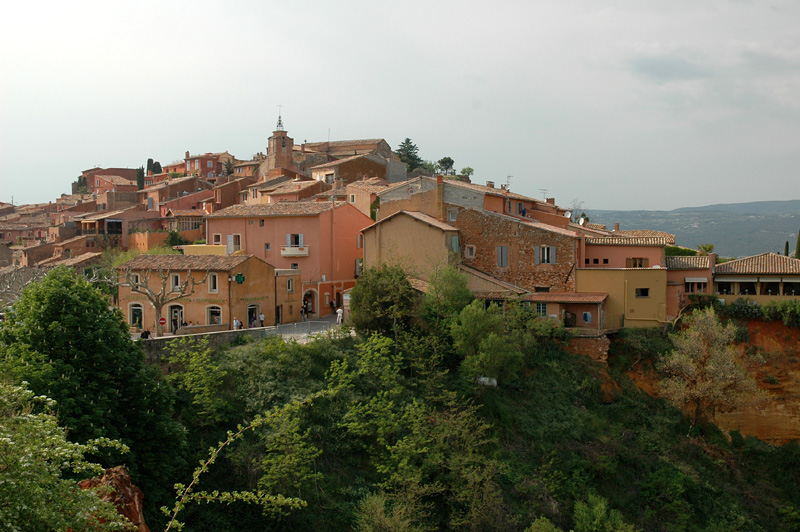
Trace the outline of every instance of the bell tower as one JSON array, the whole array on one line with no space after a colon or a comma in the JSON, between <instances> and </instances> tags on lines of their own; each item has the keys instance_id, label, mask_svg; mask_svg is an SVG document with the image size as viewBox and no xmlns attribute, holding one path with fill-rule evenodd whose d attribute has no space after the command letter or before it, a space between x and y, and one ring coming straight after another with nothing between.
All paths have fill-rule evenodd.
<instances>
[{"instance_id":1,"label":"bell tower","mask_svg":"<svg viewBox=\"0 0 800 532\"><path fill-rule=\"evenodd\" d=\"M279 113L276 129L268 140L267 155L267 170L271 170L277 168L283 168L292 170L296 170L296 166L293 160L293 139L289 137L283 126L281 114Z\"/></svg>"}]
</instances>

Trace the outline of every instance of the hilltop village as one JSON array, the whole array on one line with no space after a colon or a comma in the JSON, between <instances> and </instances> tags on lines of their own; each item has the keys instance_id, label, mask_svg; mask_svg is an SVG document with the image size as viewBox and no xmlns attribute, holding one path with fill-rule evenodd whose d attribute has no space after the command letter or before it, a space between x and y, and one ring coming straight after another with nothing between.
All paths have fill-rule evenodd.
<instances>
[{"instance_id":1,"label":"hilltop village","mask_svg":"<svg viewBox=\"0 0 800 532\"><path fill-rule=\"evenodd\" d=\"M407 171L407 166L384 139L294 143L279 118L265 151L244 162L226 152L195 154L187 151L182 160L140 173L130 168L93 168L82 171L71 193L46 204L16 206L0 203L0 267L41 269L59 265L87 269L98 263L105 249L114 248L144 252L121 266L116 302L133 330L180 334L289 323L348 310L348 293L364 268L397 263L409 273L417 290L424 292L432 273L445 264L461 270L475 296L488 301L518 300L534 307L539 315L551 317L589 337L624 327L653 327L672 321L689 302L690 294L715 294L721 299L745 296L761 303L800 296L800 260L770 253L718 264L713 253L699 256L670 256L666 248L676 245L674 235L646 229L624 230L593 224L557 204L554 197L542 201L513 192L507 184L473 183L468 176L431 176ZM185 244L174 247L180 254L145 254L177 233Z\"/></svg>"}]
</instances>

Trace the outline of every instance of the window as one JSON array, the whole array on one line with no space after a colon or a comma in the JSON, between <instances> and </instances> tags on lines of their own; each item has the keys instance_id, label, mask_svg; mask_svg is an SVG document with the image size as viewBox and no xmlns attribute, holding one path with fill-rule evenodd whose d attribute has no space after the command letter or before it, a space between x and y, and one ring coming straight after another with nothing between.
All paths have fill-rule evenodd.
<instances>
[{"instance_id":1,"label":"window","mask_svg":"<svg viewBox=\"0 0 800 532\"><path fill-rule=\"evenodd\" d=\"M497 267L508 267L508 246L497 246Z\"/></svg>"},{"instance_id":2,"label":"window","mask_svg":"<svg viewBox=\"0 0 800 532\"><path fill-rule=\"evenodd\" d=\"M465 254L466 258L473 258L475 257L476 247L473 245L469 245L465 246Z\"/></svg>"},{"instance_id":3,"label":"window","mask_svg":"<svg viewBox=\"0 0 800 532\"><path fill-rule=\"evenodd\" d=\"M221 324L221 318L222 314L220 306L209 306L207 309L207 325L217 325Z\"/></svg>"},{"instance_id":4,"label":"window","mask_svg":"<svg viewBox=\"0 0 800 532\"><path fill-rule=\"evenodd\" d=\"M635 291L635 297L640 298L649 297L649 288L636 288Z\"/></svg>"},{"instance_id":5,"label":"window","mask_svg":"<svg viewBox=\"0 0 800 532\"><path fill-rule=\"evenodd\" d=\"M535 264L555 264L556 260L556 250L554 246L541 246L535 250Z\"/></svg>"},{"instance_id":6,"label":"window","mask_svg":"<svg viewBox=\"0 0 800 532\"><path fill-rule=\"evenodd\" d=\"M451 251L454 253L458 253L459 249L459 239L458 235L451 235L450 242Z\"/></svg>"},{"instance_id":7,"label":"window","mask_svg":"<svg viewBox=\"0 0 800 532\"><path fill-rule=\"evenodd\" d=\"M252 220L249 220L249 225L253 225L254 224L254 220L250 219ZM245 193L244 197L245 201L247 199L247 195Z\"/></svg>"},{"instance_id":8,"label":"window","mask_svg":"<svg viewBox=\"0 0 800 532\"><path fill-rule=\"evenodd\" d=\"M287 238L286 245L288 247L304 247L304 241L303 234L287 234Z\"/></svg>"},{"instance_id":9,"label":"window","mask_svg":"<svg viewBox=\"0 0 800 532\"><path fill-rule=\"evenodd\" d=\"M194 169L197 170L199 169L199 160L196 159L194 162Z\"/></svg>"},{"instance_id":10,"label":"window","mask_svg":"<svg viewBox=\"0 0 800 532\"><path fill-rule=\"evenodd\" d=\"M326 307L330 305L330 293L326 292L324 295L324 303Z\"/></svg>"},{"instance_id":11,"label":"window","mask_svg":"<svg viewBox=\"0 0 800 532\"><path fill-rule=\"evenodd\" d=\"M218 285L218 274L214 273L210 273L208 280L208 289L210 293L217 293L219 288Z\"/></svg>"},{"instance_id":12,"label":"window","mask_svg":"<svg viewBox=\"0 0 800 532\"><path fill-rule=\"evenodd\" d=\"M241 174L242 172L242 168L236 168L236 170L235 170L237 174Z\"/></svg>"},{"instance_id":13,"label":"window","mask_svg":"<svg viewBox=\"0 0 800 532\"><path fill-rule=\"evenodd\" d=\"M241 249L241 235L237 234L231 236L233 236L233 251L237 251Z\"/></svg>"},{"instance_id":14,"label":"window","mask_svg":"<svg viewBox=\"0 0 800 532\"><path fill-rule=\"evenodd\" d=\"M593 264L599 264L599 260L598 258L594 258L593 260Z\"/></svg>"},{"instance_id":15,"label":"window","mask_svg":"<svg viewBox=\"0 0 800 532\"><path fill-rule=\"evenodd\" d=\"M537 302L535 305L535 310L537 315L540 316L546 316L547 310L547 304L542 302Z\"/></svg>"},{"instance_id":16,"label":"window","mask_svg":"<svg viewBox=\"0 0 800 532\"><path fill-rule=\"evenodd\" d=\"M364 238L362 234L358 234L360 235L357 235L357 248L359 249L363 248L363 238Z\"/></svg>"},{"instance_id":17,"label":"window","mask_svg":"<svg viewBox=\"0 0 800 532\"><path fill-rule=\"evenodd\" d=\"M221 243L221 234L213 234L212 237L212 243L215 245L220 245Z\"/></svg>"},{"instance_id":18,"label":"window","mask_svg":"<svg viewBox=\"0 0 800 532\"><path fill-rule=\"evenodd\" d=\"M264 227L265 224L265 220L264 219L260 219L259 221L259 225L260 227ZM255 194L255 191L254 192Z\"/></svg>"},{"instance_id":19,"label":"window","mask_svg":"<svg viewBox=\"0 0 800 532\"><path fill-rule=\"evenodd\" d=\"M586 265L590 264L590 259L588 258L585 259L585 263Z\"/></svg>"},{"instance_id":20,"label":"window","mask_svg":"<svg viewBox=\"0 0 800 532\"><path fill-rule=\"evenodd\" d=\"M630 258L626 259L626 267L631 268L649 268L649 259L645 258L636 257L634 258Z\"/></svg>"},{"instance_id":21,"label":"window","mask_svg":"<svg viewBox=\"0 0 800 532\"><path fill-rule=\"evenodd\" d=\"M140 277L138 273L135 273L131 275L131 281L133 285L139 285L140 283Z\"/></svg>"},{"instance_id":22,"label":"window","mask_svg":"<svg viewBox=\"0 0 800 532\"><path fill-rule=\"evenodd\" d=\"M287 279L287 291L290 293L294 292L294 279L290 277L290 278Z\"/></svg>"},{"instance_id":23,"label":"window","mask_svg":"<svg viewBox=\"0 0 800 532\"><path fill-rule=\"evenodd\" d=\"M297 263L291 263L291 269L296 270L300 269L299 268L299 264Z\"/></svg>"},{"instance_id":24,"label":"window","mask_svg":"<svg viewBox=\"0 0 800 532\"><path fill-rule=\"evenodd\" d=\"M355 194L350 194L349 199L350 204L355 202Z\"/></svg>"},{"instance_id":25,"label":"window","mask_svg":"<svg viewBox=\"0 0 800 532\"><path fill-rule=\"evenodd\" d=\"M603 260L603 264L609 264L609 260L608 258L604 258Z\"/></svg>"},{"instance_id":26,"label":"window","mask_svg":"<svg viewBox=\"0 0 800 532\"><path fill-rule=\"evenodd\" d=\"M448 215L448 222L453 222L457 221L457 209L448 209L447 213Z\"/></svg>"},{"instance_id":27,"label":"window","mask_svg":"<svg viewBox=\"0 0 800 532\"><path fill-rule=\"evenodd\" d=\"M130 318L129 323L133 326L141 328L143 321L143 306L138 303L134 303L130 305Z\"/></svg>"},{"instance_id":28,"label":"window","mask_svg":"<svg viewBox=\"0 0 800 532\"><path fill-rule=\"evenodd\" d=\"M207 167L209 168L213 168L214 166L214 165L213 161L209 160L208 162L207 160Z\"/></svg>"},{"instance_id":29,"label":"window","mask_svg":"<svg viewBox=\"0 0 800 532\"><path fill-rule=\"evenodd\" d=\"M186 172L189 172L191 169L191 163L192 162L188 161L186 163Z\"/></svg>"},{"instance_id":30,"label":"window","mask_svg":"<svg viewBox=\"0 0 800 532\"><path fill-rule=\"evenodd\" d=\"M591 312L583 312L582 318L583 316L583 321L587 324L591 324L592 322L592 316Z\"/></svg>"},{"instance_id":31,"label":"window","mask_svg":"<svg viewBox=\"0 0 800 532\"><path fill-rule=\"evenodd\" d=\"M179 274L173 274L172 273L171 280L172 291L180 291L180 287L181 283Z\"/></svg>"},{"instance_id":32,"label":"window","mask_svg":"<svg viewBox=\"0 0 800 532\"><path fill-rule=\"evenodd\" d=\"M517 214L522 214L523 210L524 210L524 206L522 202L517 202Z\"/></svg>"},{"instance_id":33,"label":"window","mask_svg":"<svg viewBox=\"0 0 800 532\"><path fill-rule=\"evenodd\" d=\"M265 243L265 251L269 251L271 248L270 243Z\"/></svg>"}]
</instances>

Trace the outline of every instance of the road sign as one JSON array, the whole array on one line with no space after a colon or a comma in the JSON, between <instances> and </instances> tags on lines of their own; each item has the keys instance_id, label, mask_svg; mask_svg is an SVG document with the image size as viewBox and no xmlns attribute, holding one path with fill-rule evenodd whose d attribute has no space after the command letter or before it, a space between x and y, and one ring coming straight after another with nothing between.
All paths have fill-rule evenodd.
<instances>
[{"instance_id":1,"label":"road sign","mask_svg":"<svg viewBox=\"0 0 800 532\"><path fill-rule=\"evenodd\" d=\"M161 325L165 325L167 322L166 318L162 317L159 320L159 322Z\"/></svg>"}]
</instances>

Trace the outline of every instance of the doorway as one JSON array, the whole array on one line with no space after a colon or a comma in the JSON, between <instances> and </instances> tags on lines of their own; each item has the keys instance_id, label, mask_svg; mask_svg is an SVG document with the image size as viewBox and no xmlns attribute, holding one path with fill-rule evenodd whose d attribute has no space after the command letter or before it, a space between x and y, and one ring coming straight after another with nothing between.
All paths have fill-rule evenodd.
<instances>
[{"instance_id":1,"label":"doorway","mask_svg":"<svg viewBox=\"0 0 800 532\"><path fill-rule=\"evenodd\" d=\"M174 335L180 327L183 322L183 307L179 305L171 305L168 309L170 333L171 331Z\"/></svg>"}]
</instances>

